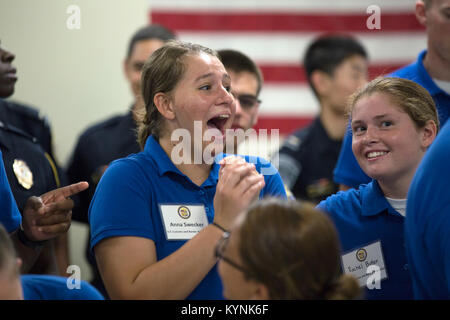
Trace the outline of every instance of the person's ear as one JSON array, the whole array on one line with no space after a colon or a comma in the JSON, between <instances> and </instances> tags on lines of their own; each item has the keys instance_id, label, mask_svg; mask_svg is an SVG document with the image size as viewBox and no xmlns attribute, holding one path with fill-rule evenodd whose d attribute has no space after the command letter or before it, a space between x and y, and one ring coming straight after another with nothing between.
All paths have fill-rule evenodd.
<instances>
[{"instance_id":1,"label":"person's ear","mask_svg":"<svg viewBox=\"0 0 450 320\"><path fill-rule=\"evenodd\" d=\"M16 258L16 266L19 271L23 263L21 258Z\"/></svg>"},{"instance_id":2,"label":"person's ear","mask_svg":"<svg viewBox=\"0 0 450 320\"><path fill-rule=\"evenodd\" d=\"M316 91L319 96L320 97L328 95L330 88L331 78L328 74L324 72L319 70L316 70L312 72L311 77L311 82Z\"/></svg>"},{"instance_id":3,"label":"person's ear","mask_svg":"<svg viewBox=\"0 0 450 320\"><path fill-rule=\"evenodd\" d=\"M271 299L269 290L267 286L261 283L255 283L255 289L252 299L257 300L269 300Z\"/></svg>"},{"instance_id":4,"label":"person's ear","mask_svg":"<svg viewBox=\"0 0 450 320\"><path fill-rule=\"evenodd\" d=\"M426 27L427 18L426 17L426 7L425 3L421 0L419 0L416 2L415 9L415 14L417 19L419 23Z\"/></svg>"},{"instance_id":5,"label":"person's ear","mask_svg":"<svg viewBox=\"0 0 450 320\"><path fill-rule=\"evenodd\" d=\"M175 112L173 106L172 99L167 94L160 92L154 95L153 101L156 107L163 117L169 120L171 120L175 119Z\"/></svg>"},{"instance_id":6,"label":"person's ear","mask_svg":"<svg viewBox=\"0 0 450 320\"><path fill-rule=\"evenodd\" d=\"M424 127L422 129L422 147L427 148L431 145L435 138L437 134L437 127L435 122L431 120L428 120Z\"/></svg>"}]
</instances>

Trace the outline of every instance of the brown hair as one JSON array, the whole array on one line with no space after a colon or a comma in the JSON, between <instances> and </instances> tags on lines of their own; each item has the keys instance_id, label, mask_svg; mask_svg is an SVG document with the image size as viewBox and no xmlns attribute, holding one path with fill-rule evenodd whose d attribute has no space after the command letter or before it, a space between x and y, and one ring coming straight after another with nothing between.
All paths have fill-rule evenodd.
<instances>
[{"instance_id":1,"label":"brown hair","mask_svg":"<svg viewBox=\"0 0 450 320\"><path fill-rule=\"evenodd\" d=\"M351 115L356 104L362 97L370 96L375 93L381 93L386 94L390 97L391 101L407 114L415 124L416 128L423 128L429 120L435 121L437 132L439 129L439 122L438 115L434 101L426 89L415 82L406 79L391 77L380 77L373 80L357 91L350 97L348 105L348 114L351 120Z\"/></svg>"},{"instance_id":2,"label":"brown hair","mask_svg":"<svg viewBox=\"0 0 450 320\"><path fill-rule=\"evenodd\" d=\"M254 76L257 80L257 96L259 95L261 90L263 81L263 77L262 73L260 69L255 62L243 53L239 51L230 49L224 49L218 51L222 62L226 69L235 72L235 73L248 72Z\"/></svg>"},{"instance_id":3,"label":"brown hair","mask_svg":"<svg viewBox=\"0 0 450 320\"><path fill-rule=\"evenodd\" d=\"M258 202L249 208L239 231L240 240L238 250L244 266L248 270L245 274L246 278L260 282L266 285L269 291L271 299L354 299L359 295L360 291L357 281L352 276L340 275L340 246L337 233L332 222L322 213L309 204L270 198Z\"/></svg>"},{"instance_id":4,"label":"brown hair","mask_svg":"<svg viewBox=\"0 0 450 320\"><path fill-rule=\"evenodd\" d=\"M163 130L164 119L154 104L154 96L158 93L169 93L175 88L185 71L184 57L188 55L198 55L201 53L205 53L220 59L217 53L213 50L197 44L187 43L174 40L170 40L163 46L155 51L147 60L142 70L141 85L145 108L144 110L139 110L135 113L138 120L138 141L142 150L149 135L153 135L158 140Z\"/></svg>"}]
</instances>

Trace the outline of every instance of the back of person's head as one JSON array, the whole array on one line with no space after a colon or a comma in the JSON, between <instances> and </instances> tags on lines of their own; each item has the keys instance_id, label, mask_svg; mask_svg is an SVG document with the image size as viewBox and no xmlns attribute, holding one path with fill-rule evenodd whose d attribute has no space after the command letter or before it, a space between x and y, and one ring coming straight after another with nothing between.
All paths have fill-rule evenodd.
<instances>
[{"instance_id":1,"label":"back of person's head","mask_svg":"<svg viewBox=\"0 0 450 320\"><path fill-rule=\"evenodd\" d=\"M230 49L224 49L217 51L220 57L223 64L227 70L230 70L236 73L248 72L256 77L258 84L257 94L258 96L262 88L263 78L262 73L260 69L253 60L244 54L242 52Z\"/></svg>"},{"instance_id":2,"label":"back of person's head","mask_svg":"<svg viewBox=\"0 0 450 320\"><path fill-rule=\"evenodd\" d=\"M185 72L185 57L189 55L199 55L203 53L213 56L220 59L216 51L200 45L174 40L170 40L163 46L154 52L147 60L142 70L141 85L145 108L144 113L140 116L138 132L138 138L141 148L144 148L145 142L149 135L153 135L155 139L159 139L163 129L164 120L154 103L154 96L158 93L170 93L175 87Z\"/></svg>"},{"instance_id":3,"label":"back of person's head","mask_svg":"<svg viewBox=\"0 0 450 320\"><path fill-rule=\"evenodd\" d=\"M350 36L344 35L325 35L318 38L311 43L307 49L304 57L303 62L308 81L316 96L318 96L318 94L311 79L312 73L315 71L321 71L332 77L336 68L347 59L353 56L358 55L366 59L368 58L366 51L362 45L357 40Z\"/></svg>"},{"instance_id":4,"label":"back of person's head","mask_svg":"<svg viewBox=\"0 0 450 320\"><path fill-rule=\"evenodd\" d=\"M373 80L357 91L350 97L348 105L348 114L350 118L355 105L361 98L370 96L376 93L380 93L388 95L393 103L406 113L407 113L418 129L425 127L428 121L433 121L436 125L437 132L439 129L439 120L437 110L433 99L427 90L415 82L406 79L391 77L380 77Z\"/></svg>"},{"instance_id":5,"label":"back of person's head","mask_svg":"<svg viewBox=\"0 0 450 320\"><path fill-rule=\"evenodd\" d=\"M353 277L340 274L340 244L334 225L323 213L315 209L313 205L277 199L264 199L250 207L238 231L240 239L238 249L243 265L247 271L246 279L262 283L267 287L271 299L354 299L358 297L360 291L357 281Z\"/></svg>"},{"instance_id":6,"label":"back of person's head","mask_svg":"<svg viewBox=\"0 0 450 320\"><path fill-rule=\"evenodd\" d=\"M163 26L159 24L152 24L147 26L143 27L136 31L130 40L127 51L127 58L130 57L134 47L137 42L147 40L156 39L160 40L164 42L176 39L175 33Z\"/></svg>"}]
</instances>

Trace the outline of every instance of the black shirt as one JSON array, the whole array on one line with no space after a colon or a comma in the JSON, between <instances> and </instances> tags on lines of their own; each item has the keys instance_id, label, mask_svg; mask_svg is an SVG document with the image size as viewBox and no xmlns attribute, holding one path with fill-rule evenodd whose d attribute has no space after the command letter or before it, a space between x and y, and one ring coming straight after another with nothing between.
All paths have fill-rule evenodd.
<instances>
[{"instance_id":1,"label":"black shirt","mask_svg":"<svg viewBox=\"0 0 450 320\"><path fill-rule=\"evenodd\" d=\"M338 185L333 182L333 171L339 155L342 142L342 140L337 141L330 138L324 128L318 116L313 123L306 127L295 132L286 139L279 151L279 172L285 184L292 192L295 198L310 201L317 203L338 191Z\"/></svg>"},{"instance_id":2,"label":"black shirt","mask_svg":"<svg viewBox=\"0 0 450 320\"><path fill-rule=\"evenodd\" d=\"M51 139L50 131L46 121L41 118L36 110L29 107L8 101L0 100L0 147L2 151L4 163L9 183L19 209L22 212L27 200L31 196L38 196L56 188L59 183L59 176L55 164L53 160L46 150L41 146L41 142L47 143L50 151Z\"/></svg>"},{"instance_id":3,"label":"black shirt","mask_svg":"<svg viewBox=\"0 0 450 320\"><path fill-rule=\"evenodd\" d=\"M73 210L73 219L82 222L88 223L88 212L89 206L97 185L103 173L112 161L141 151L137 140L135 123L131 111L125 115L116 116L96 124L85 130L80 136L76 144L75 150L69 162L67 172L70 182L87 181L90 187L84 192L80 193Z\"/></svg>"}]
</instances>

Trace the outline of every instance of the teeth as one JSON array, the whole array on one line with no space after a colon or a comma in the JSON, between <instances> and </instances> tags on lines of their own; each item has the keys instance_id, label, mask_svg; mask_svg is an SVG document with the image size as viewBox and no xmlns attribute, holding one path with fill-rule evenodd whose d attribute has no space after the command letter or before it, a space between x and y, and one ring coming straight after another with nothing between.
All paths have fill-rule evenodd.
<instances>
[{"instance_id":1,"label":"teeth","mask_svg":"<svg viewBox=\"0 0 450 320\"><path fill-rule=\"evenodd\" d=\"M373 158L387 154L387 152L370 152L367 156L367 158Z\"/></svg>"},{"instance_id":2,"label":"teeth","mask_svg":"<svg viewBox=\"0 0 450 320\"><path fill-rule=\"evenodd\" d=\"M224 115L219 115L218 118L223 119L228 119L229 117L229 115L223 114Z\"/></svg>"}]
</instances>

